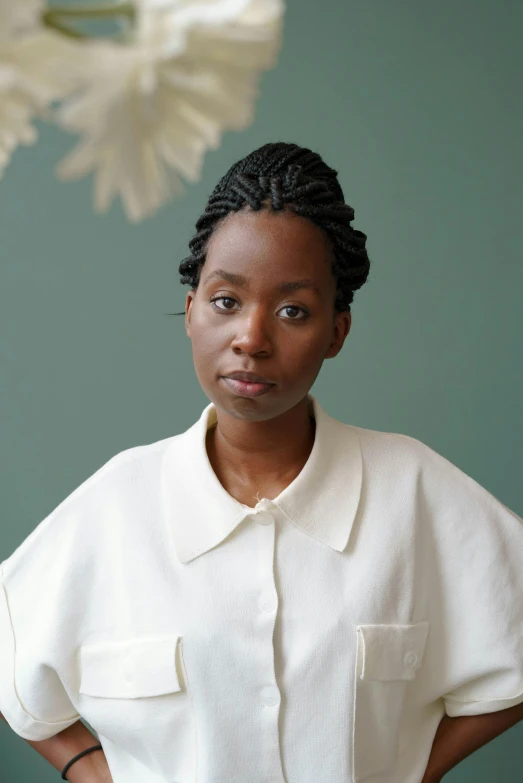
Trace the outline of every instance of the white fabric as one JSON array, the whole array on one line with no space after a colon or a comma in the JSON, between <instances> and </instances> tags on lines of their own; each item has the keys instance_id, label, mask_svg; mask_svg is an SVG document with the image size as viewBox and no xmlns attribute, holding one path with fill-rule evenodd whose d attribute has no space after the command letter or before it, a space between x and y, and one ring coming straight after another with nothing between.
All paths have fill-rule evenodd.
<instances>
[{"instance_id":1,"label":"white fabric","mask_svg":"<svg viewBox=\"0 0 523 783\"><path fill-rule=\"evenodd\" d=\"M415 438L356 427L334 419L309 395L316 422L315 445L300 475L276 498L247 507L227 493L212 470L205 447L206 430L217 422L212 402L186 432L119 453L95 472L42 521L1 566L0 613L0 709L15 732L31 741L49 738L82 717L99 734L115 783L402 783L421 782L437 727L445 712L452 716L493 712L523 701L523 520L445 458Z\"/></svg>"}]
</instances>

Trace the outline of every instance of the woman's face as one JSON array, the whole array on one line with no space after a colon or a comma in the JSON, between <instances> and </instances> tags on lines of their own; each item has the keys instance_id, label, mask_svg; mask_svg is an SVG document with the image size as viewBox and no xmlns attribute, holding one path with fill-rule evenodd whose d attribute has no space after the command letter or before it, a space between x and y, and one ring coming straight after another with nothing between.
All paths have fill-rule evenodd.
<instances>
[{"instance_id":1,"label":"woman's face","mask_svg":"<svg viewBox=\"0 0 523 783\"><path fill-rule=\"evenodd\" d=\"M186 294L186 332L191 341L196 376L204 392L217 408L234 417L254 421L271 419L294 407L307 395L317 376L324 360L337 355L350 329L351 317L350 312L334 313L335 281L331 268L331 249L323 232L311 222L287 210L276 212L248 209L230 214L214 231L209 242L197 289ZM268 392L256 397L241 396L231 389L223 377L234 371L253 372L275 383ZM308 280L309 285L290 290L281 290L281 285ZM225 275L239 276L233 280Z\"/></svg>"}]
</instances>

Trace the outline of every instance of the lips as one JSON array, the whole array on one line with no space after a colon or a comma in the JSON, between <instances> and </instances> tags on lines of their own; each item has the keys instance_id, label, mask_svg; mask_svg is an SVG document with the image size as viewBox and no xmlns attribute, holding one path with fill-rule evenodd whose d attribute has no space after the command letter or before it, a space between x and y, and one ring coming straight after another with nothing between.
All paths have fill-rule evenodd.
<instances>
[{"instance_id":1,"label":"lips","mask_svg":"<svg viewBox=\"0 0 523 783\"><path fill-rule=\"evenodd\" d=\"M258 383L274 385L272 381L254 373L239 371L228 374L228 375L223 377L248 383Z\"/></svg>"},{"instance_id":2,"label":"lips","mask_svg":"<svg viewBox=\"0 0 523 783\"><path fill-rule=\"evenodd\" d=\"M248 382L234 378L228 377L223 377L224 383L237 395L244 397L256 397L267 393L275 387L275 383L257 382Z\"/></svg>"}]
</instances>

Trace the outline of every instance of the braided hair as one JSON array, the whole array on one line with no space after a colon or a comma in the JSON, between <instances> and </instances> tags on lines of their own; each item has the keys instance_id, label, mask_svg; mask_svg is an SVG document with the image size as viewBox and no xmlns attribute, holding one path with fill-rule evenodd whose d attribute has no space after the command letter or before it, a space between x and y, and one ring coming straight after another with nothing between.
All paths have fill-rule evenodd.
<instances>
[{"instance_id":1,"label":"braided hair","mask_svg":"<svg viewBox=\"0 0 523 783\"><path fill-rule=\"evenodd\" d=\"M336 282L335 312L350 311L353 295L367 280L370 263L365 247L367 235L349 225L354 217L354 209L345 203L343 191L338 181L336 171L328 166L317 153L295 144L279 142L265 144L234 164L220 180L209 198L204 212L196 222L196 232L189 243L190 255L179 264L180 284L189 284L192 290L197 289L209 239L219 223L231 213L240 211L248 205L255 211L267 207L275 211L288 208L298 215L306 218L323 230L330 242L333 252L332 269Z\"/></svg>"}]
</instances>

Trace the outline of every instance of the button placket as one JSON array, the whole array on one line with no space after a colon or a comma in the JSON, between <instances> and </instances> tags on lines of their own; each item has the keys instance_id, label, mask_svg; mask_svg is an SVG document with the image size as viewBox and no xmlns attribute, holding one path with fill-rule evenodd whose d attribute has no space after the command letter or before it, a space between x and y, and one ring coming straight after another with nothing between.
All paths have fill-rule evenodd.
<instances>
[{"instance_id":1,"label":"button placket","mask_svg":"<svg viewBox=\"0 0 523 783\"><path fill-rule=\"evenodd\" d=\"M262 575L261 587L262 593L258 603L260 611L264 613L272 613L276 611L278 603L275 593L273 576L272 571L270 580ZM273 526L275 522L274 516L269 509L263 506L260 509L254 516L254 521L265 527ZM274 537L271 542L274 548ZM264 581L267 586L263 587ZM263 500L259 503L264 504ZM269 580L271 584L269 585Z\"/></svg>"},{"instance_id":2,"label":"button placket","mask_svg":"<svg viewBox=\"0 0 523 783\"><path fill-rule=\"evenodd\" d=\"M263 650L263 665L259 672L258 706L263 722L264 730L260 737L264 751L262 755L263 761L259 771L261 778L268 781L283 781L283 771L281 765L281 752L278 722L281 696L276 677L274 647L274 629L277 613L278 601L275 580L276 513L269 500L263 499L256 507L257 512L251 516L257 528L258 594L258 613L255 624L260 641L260 650Z\"/></svg>"}]
</instances>

